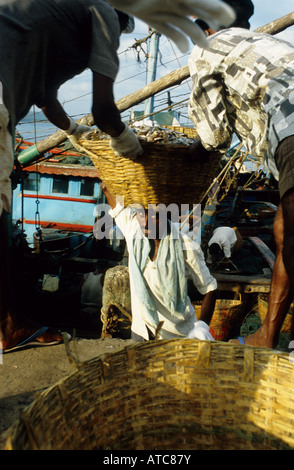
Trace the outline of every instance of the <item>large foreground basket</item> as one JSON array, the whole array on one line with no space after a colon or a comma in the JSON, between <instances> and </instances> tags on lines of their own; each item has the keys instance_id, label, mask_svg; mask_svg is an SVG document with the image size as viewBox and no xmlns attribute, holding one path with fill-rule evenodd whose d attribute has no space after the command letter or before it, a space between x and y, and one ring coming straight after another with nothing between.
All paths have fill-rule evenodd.
<instances>
[{"instance_id":1,"label":"large foreground basket","mask_svg":"<svg viewBox=\"0 0 294 470\"><path fill-rule=\"evenodd\" d=\"M133 450L254 449L294 449L294 367L287 353L280 353L264 348L257 348L226 343L184 339L176 340L149 342L128 347L118 352L81 364L79 370L47 390L25 411L11 432L6 448L17 450L35 449L88 450Z\"/></svg>"},{"instance_id":2,"label":"large foreground basket","mask_svg":"<svg viewBox=\"0 0 294 470\"><path fill-rule=\"evenodd\" d=\"M79 142L98 170L101 178L113 195L124 197L124 205L139 204L146 208L151 204L199 204L213 180L217 176L220 158L219 154L215 152L210 154L209 158L204 158L191 157L188 146L177 144L159 144L151 142L141 142L145 154L134 160L116 156L110 147L108 139L91 140L92 133Z\"/></svg>"}]
</instances>

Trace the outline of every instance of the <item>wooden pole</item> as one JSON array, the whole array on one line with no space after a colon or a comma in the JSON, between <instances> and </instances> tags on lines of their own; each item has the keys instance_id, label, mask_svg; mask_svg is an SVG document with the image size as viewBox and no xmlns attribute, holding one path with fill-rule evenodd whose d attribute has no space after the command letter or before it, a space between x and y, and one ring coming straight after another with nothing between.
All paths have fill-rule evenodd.
<instances>
[{"instance_id":1,"label":"wooden pole","mask_svg":"<svg viewBox=\"0 0 294 470\"><path fill-rule=\"evenodd\" d=\"M283 31L294 24L294 12L292 12L274 21L256 29L257 32L270 34L273 35L277 34Z\"/></svg>"},{"instance_id":2,"label":"wooden pole","mask_svg":"<svg viewBox=\"0 0 294 470\"><path fill-rule=\"evenodd\" d=\"M121 113L134 106L140 103L154 95L171 87L179 84L190 76L188 65L186 65L174 71L138 90L117 101L116 104L118 109ZM286 29L294 24L294 11L274 21L256 29L257 32L267 33L273 35L277 34ZM66 140L65 134L61 131L57 131L57 132L46 138L35 144L40 155L59 145ZM76 121L79 123L85 124L90 126L94 125L94 120L91 113Z\"/></svg>"}]
</instances>

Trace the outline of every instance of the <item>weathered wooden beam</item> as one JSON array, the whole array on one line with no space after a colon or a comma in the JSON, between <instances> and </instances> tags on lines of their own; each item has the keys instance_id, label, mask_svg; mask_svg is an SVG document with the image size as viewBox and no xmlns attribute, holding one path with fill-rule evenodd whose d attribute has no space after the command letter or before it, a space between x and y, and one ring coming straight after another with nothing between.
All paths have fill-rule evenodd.
<instances>
[{"instance_id":1,"label":"weathered wooden beam","mask_svg":"<svg viewBox=\"0 0 294 470\"><path fill-rule=\"evenodd\" d=\"M257 248L259 252L267 263L271 269L273 269L275 262L276 257L275 256L267 245L258 237L248 237L248 238L253 245Z\"/></svg>"},{"instance_id":2,"label":"weathered wooden beam","mask_svg":"<svg viewBox=\"0 0 294 470\"><path fill-rule=\"evenodd\" d=\"M277 34L283 31L294 24L294 12L292 12L276 20L256 29L257 32L266 33L273 35Z\"/></svg>"},{"instance_id":3,"label":"weathered wooden beam","mask_svg":"<svg viewBox=\"0 0 294 470\"><path fill-rule=\"evenodd\" d=\"M271 277L264 276L260 275L256 275L228 274L219 273L215 272L213 275L217 281L219 291L229 291L242 294L269 293L270 289L271 281Z\"/></svg>"}]
</instances>

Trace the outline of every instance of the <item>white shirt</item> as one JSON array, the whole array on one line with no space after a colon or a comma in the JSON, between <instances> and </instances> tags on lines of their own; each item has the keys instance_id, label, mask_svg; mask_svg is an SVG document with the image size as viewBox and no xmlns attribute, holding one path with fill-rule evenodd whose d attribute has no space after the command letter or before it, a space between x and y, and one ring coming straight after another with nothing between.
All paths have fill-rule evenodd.
<instances>
[{"instance_id":1,"label":"white shirt","mask_svg":"<svg viewBox=\"0 0 294 470\"><path fill-rule=\"evenodd\" d=\"M152 261L149 256L143 271L143 277L146 282L150 296L157 310L159 322L164 321L163 327L160 329L159 339L168 339L178 337L187 337L189 333L193 328L197 320L195 311L188 296L187 297L184 319L175 318L165 306L157 275L156 261ZM186 277L190 277L201 294L205 294L217 288L217 282L211 275L206 265L202 251L199 245L186 235L182 236L184 244L183 250L185 261ZM124 208L119 204L109 213L115 218L116 222L126 239L128 250L132 250L132 239L137 236L144 237L139 224L137 217L134 217L132 209L128 207ZM132 331L143 338L148 339L148 332L146 326L155 334L154 327L145 320L145 307L141 300L137 295L136 290L136 281L129 265L130 284L131 288L132 322ZM207 328L207 334L206 339L213 339L209 333ZM199 322L201 326L203 326L203 322Z\"/></svg>"},{"instance_id":2,"label":"white shirt","mask_svg":"<svg viewBox=\"0 0 294 470\"><path fill-rule=\"evenodd\" d=\"M225 257L230 258L231 256L232 249L237 241L237 237L235 232L233 228L229 227L217 227L219 228L215 229L211 238L208 243L208 246L210 246L214 243L216 243L223 249Z\"/></svg>"}]
</instances>

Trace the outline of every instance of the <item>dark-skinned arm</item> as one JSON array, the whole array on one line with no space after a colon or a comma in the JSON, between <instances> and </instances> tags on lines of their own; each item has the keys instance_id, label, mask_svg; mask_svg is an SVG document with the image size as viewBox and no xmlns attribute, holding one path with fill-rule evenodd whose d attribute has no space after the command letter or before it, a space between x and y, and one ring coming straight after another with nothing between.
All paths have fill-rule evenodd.
<instances>
[{"instance_id":1,"label":"dark-skinned arm","mask_svg":"<svg viewBox=\"0 0 294 470\"><path fill-rule=\"evenodd\" d=\"M110 205L111 209L113 209L116 207L117 203L116 197L112 194L106 186L104 182L102 180L100 183L100 187L104 194L109 205Z\"/></svg>"},{"instance_id":2,"label":"dark-skinned arm","mask_svg":"<svg viewBox=\"0 0 294 470\"><path fill-rule=\"evenodd\" d=\"M134 160L144 152L139 141L135 134L127 125L122 122L121 117L114 100L113 89L113 80L110 78L95 72L93 72L93 99L92 112L96 126L110 136L110 145L115 154L115 155L127 157Z\"/></svg>"},{"instance_id":3,"label":"dark-skinned arm","mask_svg":"<svg viewBox=\"0 0 294 470\"><path fill-rule=\"evenodd\" d=\"M65 130L69 129L70 123L70 119L64 110L57 97L57 91L54 91L46 96L45 102L41 108L44 114L50 122L60 129Z\"/></svg>"},{"instance_id":4,"label":"dark-skinned arm","mask_svg":"<svg viewBox=\"0 0 294 470\"><path fill-rule=\"evenodd\" d=\"M79 138L84 132L91 131L91 127L76 123L73 119L68 116L59 101L57 95L57 91L53 91L48 93L41 108L44 114L51 123L65 132L72 144L78 151L83 152L83 148L79 144Z\"/></svg>"},{"instance_id":5,"label":"dark-skinned arm","mask_svg":"<svg viewBox=\"0 0 294 470\"><path fill-rule=\"evenodd\" d=\"M215 290L213 291L209 291L204 297L202 301L200 317L197 319L203 321L207 324L209 325L214 311L217 291Z\"/></svg>"},{"instance_id":6,"label":"dark-skinned arm","mask_svg":"<svg viewBox=\"0 0 294 470\"><path fill-rule=\"evenodd\" d=\"M93 97L92 112L94 119L94 121L98 128L107 134L113 137L119 136L123 131L125 126L121 119L121 117L114 100L113 89L113 79L95 72L93 72Z\"/></svg>"}]
</instances>

